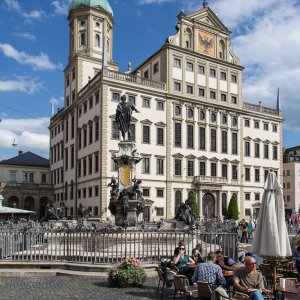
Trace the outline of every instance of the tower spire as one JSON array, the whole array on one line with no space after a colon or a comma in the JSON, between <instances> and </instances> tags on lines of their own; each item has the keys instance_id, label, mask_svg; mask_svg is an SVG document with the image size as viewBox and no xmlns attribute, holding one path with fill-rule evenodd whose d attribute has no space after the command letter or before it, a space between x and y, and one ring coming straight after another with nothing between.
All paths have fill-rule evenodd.
<instances>
[{"instance_id":1,"label":"tower spire","mask_svg":"<svg viewBox=\"0 0 300 300\"><path fill-rule=\"evenodd\" d=\"M208 1L204 0L203 1L203 8L208 7Z\"/></svg>"},{"instance_id":2,"label":"tower spire","mask_svg":"<svg viewBox=\"0 0 300 300\"><path fill-rule=\"evenodd\" d=\"M280 95L279 86L278 88L277 97L276 110L278 110L278 112L281 108L280 101Z\"/></svg>"}]
</instances>

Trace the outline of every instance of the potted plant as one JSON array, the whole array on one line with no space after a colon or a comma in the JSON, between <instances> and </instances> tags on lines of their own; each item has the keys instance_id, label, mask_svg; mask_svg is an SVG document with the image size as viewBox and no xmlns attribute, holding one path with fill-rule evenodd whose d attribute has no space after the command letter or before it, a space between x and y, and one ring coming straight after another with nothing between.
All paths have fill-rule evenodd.
<instances>
[{"instance_id":1,"label":"potted plant","mask_svg":"<svg viewBox=\"0 0 300 300\"><path fill-rule=\"evenodd\" d=\"M144 283L146 280L146 273L144 268L140 266L140 263L138 259L134 258L126 258L124 259L123 259L122 263L117 266L116 267L109 270L109 274L108 279L110 286L117 286L122 288L131 287L141 287Z\"/></svg>"}]
</instances>

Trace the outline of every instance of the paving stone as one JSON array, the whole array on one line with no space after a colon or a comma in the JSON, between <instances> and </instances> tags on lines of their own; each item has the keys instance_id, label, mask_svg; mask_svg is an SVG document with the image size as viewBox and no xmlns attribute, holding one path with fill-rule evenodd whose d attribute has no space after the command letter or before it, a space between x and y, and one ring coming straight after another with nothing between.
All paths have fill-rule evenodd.
<instances>
[{"instance_id":1,"label":"paving stone","mask_svg":"<svg viewBox=\"0 0 300 300\"><path fill-rule=\"evenodd\" d=\"M47 276L38 276L34 277L0 277L0 300L76 300L95 300L101 299L114 300L123 299L127 300L132 299L173 299L174 288L164 290L164 298L156 294L158 279L156 276L149 276L143 288L125 288L125 289L109 287L106 277L67 276L55 276L51 277Z\"/></svg>"}]
</instances>

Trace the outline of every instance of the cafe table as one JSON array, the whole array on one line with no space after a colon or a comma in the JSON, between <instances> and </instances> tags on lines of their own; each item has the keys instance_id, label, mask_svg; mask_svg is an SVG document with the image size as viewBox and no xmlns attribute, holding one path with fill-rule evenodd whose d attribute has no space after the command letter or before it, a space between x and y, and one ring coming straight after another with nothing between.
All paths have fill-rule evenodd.
<instances>
[{"instance_id":1,"label":"cafe table","mask_svg":"<svg viewBox=\"0 0 300 300\"><path fill-rule=\"evenodd\" d=\"M292 299L297 299L297 287L294 285L289 285L283 286L285 287L276 284L274 288L275 294L275 299L287 299L285 300Z\"/></svg>"}]
</instances>

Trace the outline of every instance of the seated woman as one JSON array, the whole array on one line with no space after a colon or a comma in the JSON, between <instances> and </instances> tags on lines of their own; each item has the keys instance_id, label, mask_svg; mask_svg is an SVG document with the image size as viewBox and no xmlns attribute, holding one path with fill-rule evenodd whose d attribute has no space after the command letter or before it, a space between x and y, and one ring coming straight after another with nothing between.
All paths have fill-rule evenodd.
<instances>
[{"instance_id":1,"label":"seated woman","mask_svg":"<svg viewBox=\"0 0 300 300\"><path fill-rule=\"evenodd\" d=\"M203 263L205 260L206 255L205 251L202 247L202 244L201 243L197 243L195 248L192 251L192 256L193 260L197 263Z\"/></svg>"},{"instance_id":2,"label":"seated woman","mask_svg":"<svg viewBox=\"0 0 300 300\"><path fill-rule=\"evenodd\" d=\"M179 252L177 256L174 256L173 261L173 262L178 269L179 271L177 272L181 275L184 275L191 279L192 276L194 271L193 269L188 267L188 264L191 263L195 263L195 262L192 258L185 254L185 246L182 246L178 247Z\"/></svg>"}]
</instances>

